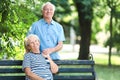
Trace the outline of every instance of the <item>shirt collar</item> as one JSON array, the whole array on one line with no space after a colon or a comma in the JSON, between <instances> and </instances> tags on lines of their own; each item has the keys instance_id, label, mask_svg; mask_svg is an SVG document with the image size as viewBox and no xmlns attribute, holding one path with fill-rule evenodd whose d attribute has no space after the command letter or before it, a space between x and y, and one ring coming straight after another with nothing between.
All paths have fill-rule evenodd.
<instances>
[{"instance_id":1,"label":"shirt collar","mask_svg":"<svg viewBox=\"0 0 120 80\"><path fill-rule=\"evenodd\" d=\"M52 24L53 26L54 22L54 21L53 18L50 24ZM44 18L43 21L46 25L47 23Z\"/></svg>"}]
</instances>

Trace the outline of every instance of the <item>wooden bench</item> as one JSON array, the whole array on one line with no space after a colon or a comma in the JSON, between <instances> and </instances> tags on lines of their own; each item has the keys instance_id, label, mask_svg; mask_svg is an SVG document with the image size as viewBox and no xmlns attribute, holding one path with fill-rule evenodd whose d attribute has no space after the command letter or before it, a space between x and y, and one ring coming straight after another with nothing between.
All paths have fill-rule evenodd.
<instances>
[{"instance_id":1,"label":"wooden bench","mask_svg":"<svg viewBox=\"0 0 120 80\"><path fill-rule=\"evenodd\" d=\"M57 63L59 66L59 70L58 74L54 75L54 80L95 80L96 75L95 77L94 63L95 64L93 60L59 60L54 62ZM1 60L0 63L0 80L25 80L25 75L23 71L21 70L22 66L21 67L22 63L22 60Z\"/></svg>"}]
</instances>

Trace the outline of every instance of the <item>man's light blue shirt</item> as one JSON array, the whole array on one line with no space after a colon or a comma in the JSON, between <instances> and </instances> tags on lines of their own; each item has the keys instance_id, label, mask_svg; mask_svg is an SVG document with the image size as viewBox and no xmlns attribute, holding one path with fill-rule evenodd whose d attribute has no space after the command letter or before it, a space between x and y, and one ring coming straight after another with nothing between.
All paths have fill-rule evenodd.
<instances>
[{"instance_id":1,"label":"man's light blue shirt","mask_svg":"<svg viewBox=\"0 0 120 80\"><path fill-rule=\"evenodd\" d=\"M66 40L65 39L63 28L61 25L53 20L52 21L49 25L44 19L42 19L38 21L33 23L28 33L29 34L34 34L38 36L40 40L40 51L42 51L47 48L51 48L56 46L58 43L58 42ZM60 55L59 57L58 52L55 52L50 55L52 59L56 60L54 59L60 59Z\"/></svg>"}]
</instances>

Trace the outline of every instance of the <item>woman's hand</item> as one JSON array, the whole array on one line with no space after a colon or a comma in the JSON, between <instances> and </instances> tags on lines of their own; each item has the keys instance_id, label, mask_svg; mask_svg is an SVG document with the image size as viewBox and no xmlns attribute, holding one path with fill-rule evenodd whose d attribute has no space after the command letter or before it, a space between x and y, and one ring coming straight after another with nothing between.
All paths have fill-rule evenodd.
<instances>
[{"instance_id":1,"label":"woman's hand","mask_svg":"<svg viewBox=\"0 0 120 80\"><path fill-rule=\"evenodd\" d=\"M46 54L50 54L54 52L54 48L46 48L48 49L44 49L42 53L48 55Z\"/></svg>"},{"instance_id":2,"label":"woman's hand","mask_svg":"<svg viewBox=\"0 0 120 80\"><path fill-rule=\"evenodd\" d=\"M48 54L44 54L42 53L43 56L48 59L50 58L50 55Z\"/></svg>"}]
</instances>

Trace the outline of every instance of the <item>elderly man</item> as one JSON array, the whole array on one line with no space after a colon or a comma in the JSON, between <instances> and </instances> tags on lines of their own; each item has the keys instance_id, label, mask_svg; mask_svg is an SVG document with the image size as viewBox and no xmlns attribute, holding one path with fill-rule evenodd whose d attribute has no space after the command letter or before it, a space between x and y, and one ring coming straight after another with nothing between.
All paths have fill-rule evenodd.
<instances>
[{"instance_id":1,"label":"elderly man","mask_svg":"<svg viewBox=\"0 0 120 80\"><path fill-rule=\"evenodd\" d=\"M40 48L40 52L41 50L43 54L50 54L51 58L54 60L59 60L60 58L59 53L58 55L58 51L62 49L63 45L63 41L65 41L65 38L63 29L62 25L61 25L57 22L52 19L54 15L55 10L55 6L51 3L49 2L45 2L47 3L43 4L42 8L42 12L43 18L38 21L34 22L30 28L29 33L28 31L28 35L31 34L36 34L39 38L41 42Z\"/></svg>"}]
</instances>

